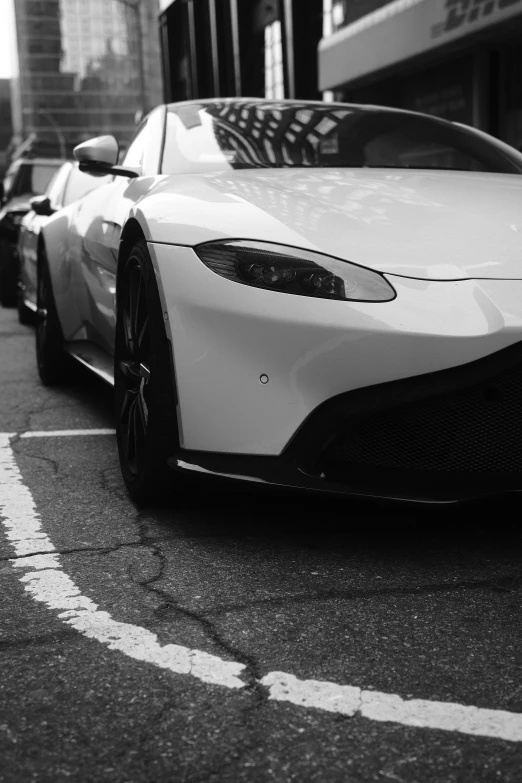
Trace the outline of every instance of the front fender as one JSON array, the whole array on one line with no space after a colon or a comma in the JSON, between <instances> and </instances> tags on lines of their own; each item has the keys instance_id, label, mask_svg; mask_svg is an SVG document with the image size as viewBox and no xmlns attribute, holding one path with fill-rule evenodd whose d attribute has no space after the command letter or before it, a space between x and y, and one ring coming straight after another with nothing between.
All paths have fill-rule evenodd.
<instances>
[{"instance_id":1,"label":"front fender","mask_svg":"<svg viewBox=\"0 0 522 783\"><path fill-rule=\"evenodd\" d=\"M74 229L73 219L77 207L77 203L59 211L47 221L41 232L38 257L40 263L44 253L48 264L53 292L64 339L68 341L85 339L84 328L82 321L80 300L84 292L83 279L81 273L80 259L74 258L71 249L70 234Z\"/></svg>"}]
</instances>

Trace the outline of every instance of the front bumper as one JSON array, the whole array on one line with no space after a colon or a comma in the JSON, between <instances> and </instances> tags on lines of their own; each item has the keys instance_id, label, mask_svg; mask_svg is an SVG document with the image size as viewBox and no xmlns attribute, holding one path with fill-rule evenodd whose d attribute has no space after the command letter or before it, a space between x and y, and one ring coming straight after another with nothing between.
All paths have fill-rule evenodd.
<instances>
[{"instance_id":1,"label":"front bumper","mask_svg":"<svg viewBox=\"0 0 522 783\"><path fill-rule=\"evenodd\" d=\"M149 243L149 247L159 282L160 294L172 342L178 389L181 444L184 451L265 457L281 457L309 419L329 401L359 390L371 400L376 389L406 379L413 384L435 373L475 362L522 341L522 281L474 280L436 282L389 276L398 298L388 303L352 303L299 297L238 285L211 272L189 247ZM268 384L259 382L262 375L268 376Z\"/></svg>"},{"instance_id":2,"label":"front bumper","mask_svg":"<svg viewBox=\"0 0 522 783\"><path fill-rule=\"evenodd\" d=\"M433 503L455 502L522 491L522 346L521 342L484 358L455 368L348 392L329 400L314 411L282 454L277 457L261 457L182 451L168 462L175 470L336 494Z\"/></svg>"}]
</instances>

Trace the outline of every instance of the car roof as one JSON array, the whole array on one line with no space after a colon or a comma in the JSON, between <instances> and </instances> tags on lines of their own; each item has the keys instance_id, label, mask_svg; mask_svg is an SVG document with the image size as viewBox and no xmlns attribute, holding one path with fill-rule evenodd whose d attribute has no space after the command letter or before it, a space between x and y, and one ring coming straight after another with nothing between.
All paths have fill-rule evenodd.
<instances>
[{"instance_id":1,"label":"car roof","mask_svg":"<svg viewBox=\"0 0 522 783\"><path fill-rule=\"evenodd\" d=\"M167 110L173 110L179 106L202 105L213 105L227 103L236 104L253 104L279 106L305 106L321 108L326 110L345 109L381 112L406 115L413 117L422 117L447 126L451 126L455 124L450 120L427 113L394 107L375 104L351 103L337 101L333 102L317 100L299 99L274 99L255 97L226 97L224 98L216 98L194 99L164 104Z\"/></svg>"},{"instance_id":2,"label":"car roof","mask_svg":"<svg viewBox=\"0 0 522 783\"><path fill-rule=\"evenodd\" d=\"M389 106L374 104L339 102L327 102L319 100L297 99L275 99L255 97L226 97L222 98L215 98L193 99L185 101L175 102L171 102L165 105L167 109L185 105L207 105L229 103L237 104L240 103L252 103L274 105L287 105L319 107L325 109L335 108L371 110L393 113L399 113L418 116L424 116L434 119L441 119L432 115L420 112Z\"/></svg>"}]
</instances>

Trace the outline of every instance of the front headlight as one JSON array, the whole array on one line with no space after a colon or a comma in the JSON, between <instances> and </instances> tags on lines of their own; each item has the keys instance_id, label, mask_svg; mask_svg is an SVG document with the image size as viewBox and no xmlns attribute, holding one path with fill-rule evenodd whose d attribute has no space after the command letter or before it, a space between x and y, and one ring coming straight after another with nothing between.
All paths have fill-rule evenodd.
<instances>
[{"instance_id":1,"label":"front headlight","mask_svg":"<svg viewBox=\"0 0 522 783\"><path fill-rule=\"evenodd\" d=\"M237 240L226 240L202 244L194 248L200 259L214 272L235 282L264 289L297 295L351 301L385 302L393 300L397 293L380 273L352 263L318 253L266 242Z\"/></svg>"}]
</instances>

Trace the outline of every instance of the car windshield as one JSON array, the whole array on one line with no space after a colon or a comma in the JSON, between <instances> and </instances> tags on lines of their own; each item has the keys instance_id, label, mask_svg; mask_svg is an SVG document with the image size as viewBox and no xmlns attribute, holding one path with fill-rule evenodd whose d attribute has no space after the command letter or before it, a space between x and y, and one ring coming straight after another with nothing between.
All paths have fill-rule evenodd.
<instances>
[{"instance_id":1,"label":"car windshield","mask_svg":"<svg viewBox=\"0 0 522 783\"><path fill-rule=\"evenodd\" d=\"M246 101L229 101L204 104L168 105L162 172L167 174L248 168L307 167L350 167L455 170L522 174L522 156L513 149L512 154L472 131L435 118L392 110L334 104L281 103Z\"/></svg>"},{"instance_id":2,"label":"car windshield","mask_svg":"<svg viewBox=\"0 0 522 783\"><path fill-rule=\"evenodd\" d=\"M58 167L58 164L41 164L23 163L18 170L9 196L19 196L28 194L35 195L40 195L44 194L50 182Z\"/></svg>"}]
</instances>

